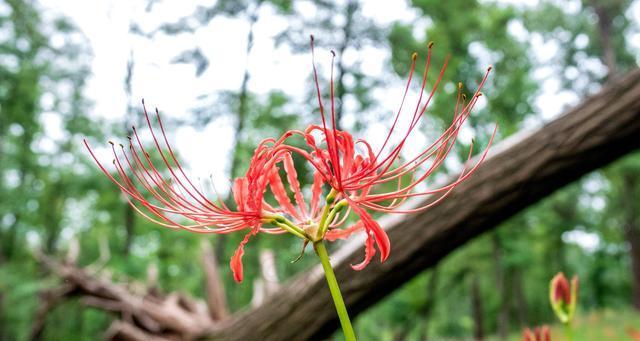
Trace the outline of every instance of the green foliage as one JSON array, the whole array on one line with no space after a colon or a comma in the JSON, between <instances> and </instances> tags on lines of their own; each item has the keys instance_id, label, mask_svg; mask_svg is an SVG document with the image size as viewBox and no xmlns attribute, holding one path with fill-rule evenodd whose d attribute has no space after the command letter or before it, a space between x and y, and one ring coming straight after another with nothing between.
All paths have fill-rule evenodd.
<instances>
[{"instance_id":1,"label":"green foliage","mask_svg":"<svg viewBox=\"0 0 640 341\"><path fill-rule=\"evenodd\" d=\"M435 76L447 57L450 59L441 89L442 96L436 96L435 101L427 112L431 116L436 116L446 121L452 117L455 100L455 93L458 81L464 84L464 91L469 94L474 90L488 67L493 63L493 71L488 84L483 91L487 94L487 106L470 117L472 125L481 131L487 132L486 126L499 122L501 136L507 136L519 129L525 117L533 112L531 102L538 86L531 78L532 62L529 58L528 46L512 35L508 29L509 23L519 21L515 8L492 3L481 4L476 1L444 1L416 0L411 3L425 15L420 20L428 22L424 41L414 40L412 25L396 24L389 35L392 51L393 66L395 71L401 74L408 73L409 59L414 51L424 56L428 42L434 42L431 79L435 80ZM419 62L416 69L420 75L424 69ZM487 134L481 132L480 137Z\"/></svg>"}]
</instances>

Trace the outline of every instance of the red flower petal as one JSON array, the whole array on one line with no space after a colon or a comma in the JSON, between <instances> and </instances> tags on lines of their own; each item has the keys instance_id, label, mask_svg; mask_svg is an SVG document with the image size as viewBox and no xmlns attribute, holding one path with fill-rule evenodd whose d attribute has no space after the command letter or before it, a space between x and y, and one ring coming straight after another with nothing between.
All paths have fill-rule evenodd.
<instances>
[{"instance_id":1,"label":"red flower petal","mask_svg":"<svg viewBox=\"0 0 640 341\"><path fill-rule=\"evenodd\" d=\"M325 235L325 239L329 241L334 241L338 239L347 239L354 233L361 231L363 228L362 222L357 222L357 223L345 229L333 229L328 231Z\"/></svg>"},{"instance_id":2,"label":"red flower petal","mask_svg":"<svg viewBox=\"0 0 640 341\"><path fill-rule=\"evenodd\" d=\"M273 169L269 176L269 183L273 194L275 198L283 210L285 211L293 217L299 220L302 220L300 216L291 202L286 192L286 190L278 172L278 168L273 166Z\"/></svg>"},{"instance_id":3,"label":"red flower petal","mask_svg":"<svg viewBox=\"0 0 640 341\"><path fill-rule=\"evenodd\" d=\"M356 265L351 264L351 267L355 270L359 271L363 269L370 263L371 259L375 256L376 250L374 246L374 238L373 238L371 233L367 233L367 238L365 242L365 256L364 260L360 263Z\"/></svg>"},{"instance_id":4,"label":"red flower petal","mask_svg":"<svg viewBox=\"0 0 640 341\"><path fill-rule=\"evenodd\" d=\"M296 169L290 153L285 154L283 159L284 169L287 176L287 181L289 182L290 188L293 193L300 212L303 217L307 217L308 216L306 208L306 204L301 191Z\"/></svg>"},{"instance_id":5,"label":"red flower petal","mask_svg":"<svg viewBox=\"0 0 640 341\"><path fill-rule=\"evenodd\" d=\"M566 304L570 304L571 295L570 290L569 283L567 279L563 273L558 273L552 280L552 284L554 295L553 297L555 302L562 301Z\"/></svg>"},{"instance_id":6,"label":"red flower petal","mask_svg":"<svg viewBox=\"0 0 640 341\"><path fill-rule=\"evenodd\" d=\"M244 247L249 240L251 236L255 235L260 229L252 229L244 238L236 250L230 261L230 267L233 273L234 279L238 283L242 282L243 278L243 267L242 258L244 254Z\"/></svg>"},{"instance_id":7,"label":"red flower petal","mask_svg":"<svg viewBox=\"0 0 640 341\"><path fill-rule=\"evenodd\" d=\"M384 262L388 258L390 251L390 241L386 233L378 223L373 218L366 210L361 208L356 205L352 205L353 209L360 217L363 223L366 230L372 233L375 238L376 244L381 255L381 262Z\"/></svg>"},{"instance_id":8,"label":"red flower petal","mask_svg":"<svg viewBox=\"0 0 640 341\"><path fill-rule=\"evenodd\" d=\"M537 341L535 340L535 336L533 333L529 328L525 328L523 332L523 341Z\"/></svg>"},{"instance_id":9,"label":"red flower petal","mask_svg":"<svg viewBox=\"0 0 640 341\"><path fill-rule=\"evenodd\" d=\"M313 217L315 217L319 210L319 205L320 197L322 193L322 186L324 182L322 175L319 171L314 172L314 177L312 187L312 196L310 205L311 215Z\"/></svg>"},{"instance_id":10,"label":"red flower petal","mask_svg":"<svg viewBox=\"0 0 640 341\"><path fill-rule=\"evenodd\" d=\"M238 211L245 211L245 205L247 198L248 186L248 182L246 178L236 178L234 181L233 191L234 199L236 203Z\"/></svg>"}]
</instances>

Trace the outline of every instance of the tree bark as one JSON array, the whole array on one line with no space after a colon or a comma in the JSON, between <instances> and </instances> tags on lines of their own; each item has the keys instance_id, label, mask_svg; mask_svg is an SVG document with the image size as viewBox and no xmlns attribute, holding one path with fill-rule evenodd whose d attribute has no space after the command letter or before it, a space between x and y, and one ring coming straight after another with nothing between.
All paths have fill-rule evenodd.
<instances>
[{"instance_id":1,"label":"tree bark","mask_svg":"<svg viewBox=\"0 0 640 341\"><path fill-rule=\"evenodd\" d=\"M640 147L640 70L634 70L625 76L610 83L596 95L588 98L580 105L535 131L521 133L495 146L485 162L474 175L455 189L445 201L427 211L402 217L394 216L385 217L379 221L386 229L391 240L392 254L384 264L374 262L362 271L354 272L349 265L359 263L363 255L362 239L355 238L332 256L334 268L349 310L353 317L375 303L422 271L434 265L453 250L475 237L493 228L511 216L592 170L599 168ZM331 334L339 324L320 267L316 266L293 280L261 306L237 315L223 325L211 330L206 336L228 340L319 340Z\"/></svg>"}]
</instances>

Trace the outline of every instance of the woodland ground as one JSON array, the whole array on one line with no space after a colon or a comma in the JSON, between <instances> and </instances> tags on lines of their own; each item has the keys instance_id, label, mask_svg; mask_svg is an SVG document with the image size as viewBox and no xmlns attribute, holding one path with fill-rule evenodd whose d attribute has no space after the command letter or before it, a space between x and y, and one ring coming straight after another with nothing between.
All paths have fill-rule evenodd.
<instances>
[{"instance_id":1,"label":"woodland ground","mask_svg":"<svg viewBox=\"0 0 640 341\"><path fill-rule=\"evenodd\" d=\"M631 328L640 331L640 314L629 310L616 310L607 309L599 311L593 311L580 315L574 323L574 341L628 341L633 340L627 332ZM565 341L564 328L561 324L552 325L552 341ZM509 341L517 341L522 340L522 334L515 333L510 336ZM498 341L498 337L491 337L486 341Z\"/></svg>"}]
</instances>

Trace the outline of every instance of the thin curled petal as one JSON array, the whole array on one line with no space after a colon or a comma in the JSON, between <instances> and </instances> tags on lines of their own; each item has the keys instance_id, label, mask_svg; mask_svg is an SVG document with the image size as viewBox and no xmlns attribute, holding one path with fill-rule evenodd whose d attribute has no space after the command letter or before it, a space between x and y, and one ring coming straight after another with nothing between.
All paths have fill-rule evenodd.
<instances>
[{"instance_id":1,"label":"thin curled petal","mask_svg":"<svg viewBox=\"0 0 640 341\"><path fill-rule=\"evenodd\" d=\"M374 246L374 238L372 234L373 233L367 233L367 238L365 242L365 256L364 260L360 263L355 265L352 264L351 267L355 270L359 271L364 269L370 262L373 257L375 256L376 252L376 250Z\"/></svg>"},{"instance_id":2,"label":"thin curled petal","mask_svg":"<svg viewBox=\"0 0 640 341\"><path fill-rule=\"evenodd\" d=\"M366 231L374 237L375 241L377 247L380 252L381 262L383 262L388 258L390 251L390 241L387 234L377 222L373 218L366 210L360 207L355 203L352 204L354 205L350 205L356 213L360 218L363 224Z\"/></svg>"},{"instance_id":3,"label":"thin curled petal","mask_svg":"<svg viewBox=\"0 0 640 341\"><path fill-rule=\"evenodd\" d=\"M325 239L329 241L334 241L338 239L347 239L353 234L362 230L364 226L361 221L360 221L345 229L332 229L328 231L325 235Z\"/></svg>"},{"instance_id":4,"label":"thin curled petal","mask_svg":"<svg viewBox=\"0 0 640 341\"><path fill-rule=\"evenodd\" d=\"M242 258L244 254L244 246L248 243L249 239L259 231L258 229L253 229L245 236L236 250L230 261L230 267L233 273L234 279L238 283L242 282L243 278L243 267Z\"/></svg>"},{"instance_id":5,"label":"thin curled petal","mask_svg":"<svg viewBox=\"0 0 640 341\"><path fill-rule=\"evenodd\" d=\"M300 185L294 163L290 153L284 155L283 161L285 172L287 176L287 180L290 186L291 190L294 194L295 199L300 211L300 214L304 217L308 216L305 202L301 192Z\"/></svg>"},{"instance_id":6,"label":"thin curled petal","mask_svg":"<svg viewBox=\"0 0 640 341\"><path fill-rule=\"evenodd\" d=\"M269 176L269 182L271 190L275 198L283 210L289 214L297 219L300 219L300 216L287 195L286 190L278 172L278 168L274 167L273 170Z\"/></svg>"}]
</instances>

